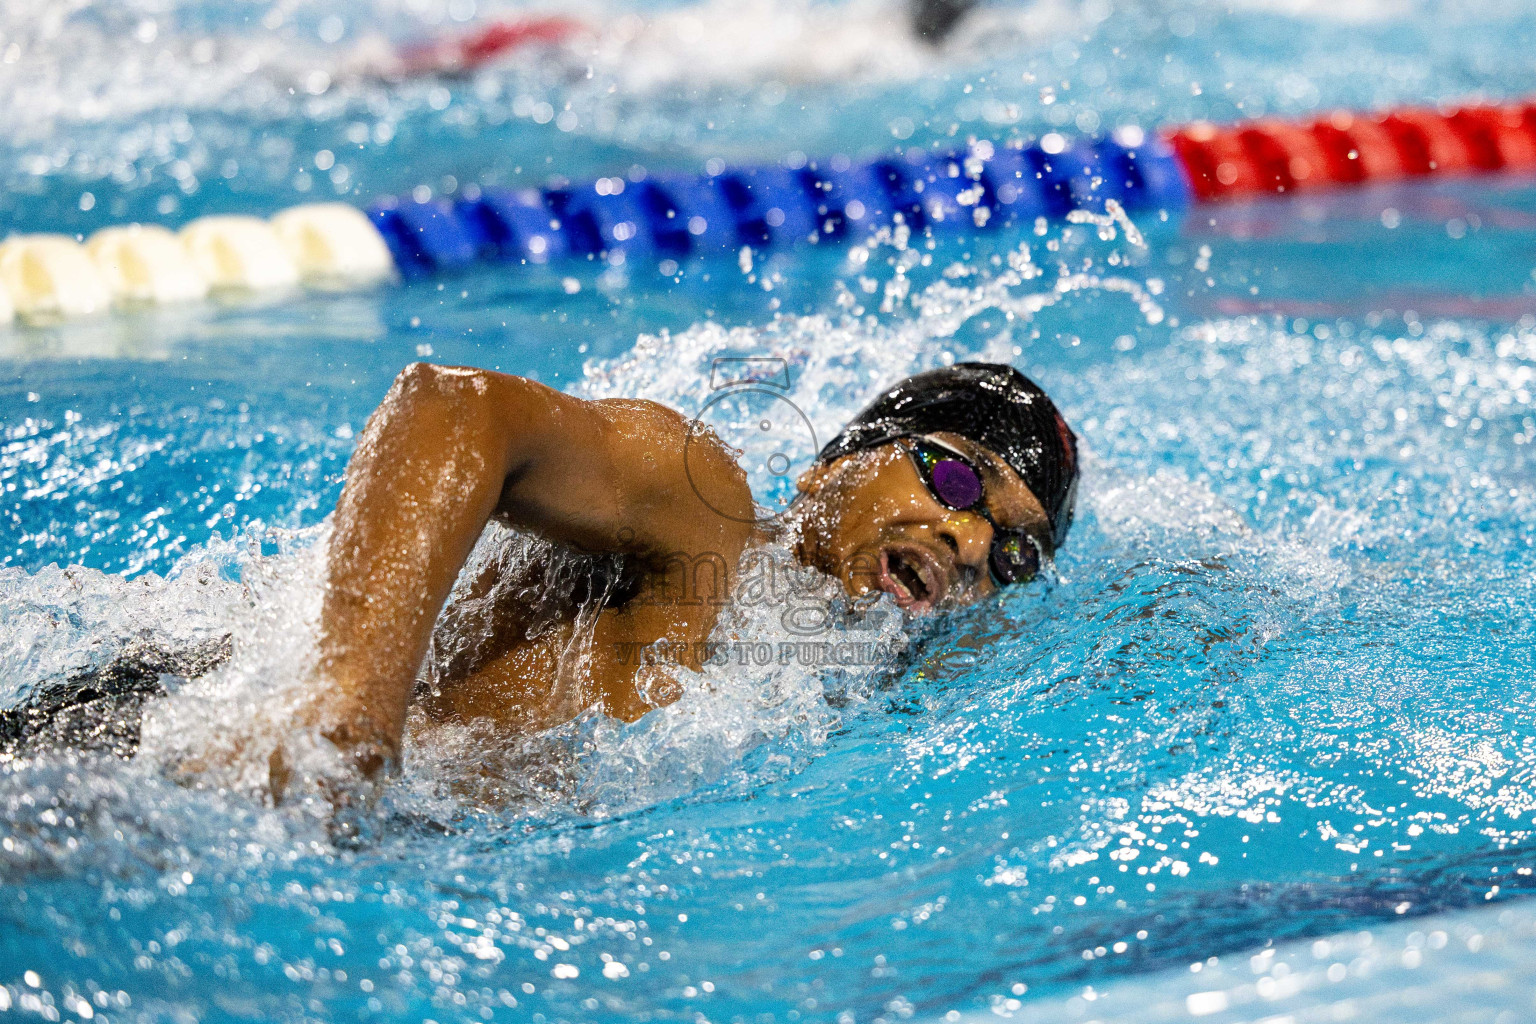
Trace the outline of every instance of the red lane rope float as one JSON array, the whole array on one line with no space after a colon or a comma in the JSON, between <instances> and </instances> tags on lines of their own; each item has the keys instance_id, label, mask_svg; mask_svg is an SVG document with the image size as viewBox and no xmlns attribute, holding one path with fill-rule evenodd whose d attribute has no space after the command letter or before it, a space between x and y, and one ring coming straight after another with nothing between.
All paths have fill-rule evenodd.
<instances>
[{"instance_id":1,"label":"red lane rope float","mask_svg":"<svg viewBox=\"0 0 1536 1024\"><path fill-rule=\"evenodd\" d=\"M1468 107L1451 114L1451 123L1479 153L1493 154L1492 160L1482 165L1513 171L1530 171L1536 168L1536 108Z\"/></svg>"},{"instance_id":2,"label":"red lane rope float","mask_svg":"<svg viewBox=\"0 0 1536 1024\"><path fill-rule=\"evenodd\" d=\"M1368 117L1339 112L1313 126L1313 130L1328 156L1329 180L1343 184L1354 184L1366 181L1385 181L1403 177L1403 164L1392 139L1380 125Z\"/></svg>"},{"instance_id":3,"label":"red lane rope float","mask_svg":"<svg viewBox=\"0 0 1536 1024\"><path fill-rule=\"evenodd\" d=\"M1215 202L1417 177L1536 171L1536 103L1521 102L1502 105L1475 105L1448 110L1407 107L1372 116L1339 112L1311 121L1269 119L1223 126L1204 122L1164 130L1163 135L1184 166L1197 201Z\"/></svg>"},{"instance_id":4,"label":"red lane rope float","mask_svg":"<svg viewBox=\"0 0 1536 1024\"><path fill-rule=\"evenodd\" d=\"M514 50L537 45L554 45L586 32L588 28L580 22L563 16L539 16L527 18L494 21L462 36L436 40L404 49L400 54L400 71L406 75L457 73L472 70L496 57Z\"/></svg>"}]
</instances>

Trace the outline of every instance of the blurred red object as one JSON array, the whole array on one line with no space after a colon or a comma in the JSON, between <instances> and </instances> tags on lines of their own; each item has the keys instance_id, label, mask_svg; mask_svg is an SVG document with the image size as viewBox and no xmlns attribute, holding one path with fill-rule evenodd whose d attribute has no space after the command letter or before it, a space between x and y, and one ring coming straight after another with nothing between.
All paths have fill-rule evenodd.
<instances>
[{"instance_id":1,"label":"blurred red object","mask_svg":"<svg viewBox=\"0 0 1536 1024\"><path fill-rule=\"evenodd\" d=\"M1460 109L1449 118L1450 124L1479 155L1479 166L1489 169L1495 168L1516 171L1528 171L1536 167L1536 140L1529 108L1514 106L1477 106Z\"/></svg>"},{"instance_id":2,"label":"blurred red object","mask_svg":"<svg viewBox=\"0 0 1536 1024\"><path fill-rule=\"evenodd\" d=\"M1223 126L1200 122L1165 130L1164 136L1183 162L1197 199L1204 201L1232 200L1259 195L1416 177L1536 171L1536 103L1517 102L1506 104L1477 104L1446 110L1407 106L1374 116L1338 111L1311 122L1271 118Z\"/></svg>"},{"instance_id":3,"label":"blurred red object","mask_svg":"<svg viewBox=\"0 0 1536 1024\"><path fill-rule=\"evenodd\" d=\"M1381 118L1379 123L1392 137L1402 158L1405 170L1414 175L1461 173L1477 170L1478 166L1468 145L1452 128L1447 117L1432 110L1408 108L1394 111Z\"/></svg>"},{"instance_id":4,"label":"blurred red object","mask_svg":"<svg viewBox=\"0 0 1536 1024\"><path fill-rule=\"evenodd\" d=\"M1274 119L1260 121L1240 134L1249 158L1259 170L1265 191L1285 192L1298 189L1307 190L1324 187L1335 182L1332 163L1315 133L1307 126L1298 126Z\"/></svg>"},{"instance_id":5,"label":"blurred red object","mask_svg":"<svg viewBox=\"0 0 1536 1024\"><path fill-rule=\"evenodd\" d=\"M400 54L400 73L406 76L428 74L460 73L471 70L504 53L531 46L557 44L586 31L583 23L561 16L542 16L493 22L462 36L437 40L404 48Z\"/></svg>"}]
</instances>

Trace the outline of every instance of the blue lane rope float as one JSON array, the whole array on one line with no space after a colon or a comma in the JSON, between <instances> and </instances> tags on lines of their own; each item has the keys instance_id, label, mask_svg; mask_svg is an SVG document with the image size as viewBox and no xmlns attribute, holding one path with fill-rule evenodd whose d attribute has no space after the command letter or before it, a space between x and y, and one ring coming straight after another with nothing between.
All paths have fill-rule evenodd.
<instances>
[{"instance_id":1,"label":"blue lane rope float","mask_svg":"<svg viewBox=\"0 0 1536 1024\"><path fill-rule=\"evenodd\" d=\"M544 263L563 257L598 259L616 254L670 258L735 253L743 246L765 249L857 236L898 223L937 234L993 231L1040 218L1059 219L1076 208L1102 212L1110 199L1130 213L1182 210L1191 200L1191 185L1174 151L1161 138L1130 130L1117 137L1070 141L1055 134L1029 146L974 145L963 151L938 153L919 151L857 163L841 157L795 169L777 166L734 169L711 175L658 177L635 181L613 178L540 190L468 189L457 200L392 198L373 203L367 212L406 277L457 271L482 262Z\"/></svg>"},{"instance_id":2,"label":"blue lane rope float","mask_svg":"<svg viewBox=\"0 0 1536 1024\"><path fill-rule=\"evenodd\" d=\"M744 246L766 250L868 237L872 231L899 224L938 235L989 232L1085 209L1103 211L1111 200L1131 213L1179 210L1191 201L1191 183L1173 149L1159 137L1131 130L1111 138L1071 140L1055 133L1027 146L975 143L963 150L938 153L920 150L859 162L840 157L799 167L758 166L696 176L673 174L631 181L618 177L538 189L467 188L455 198L381 199L363 211L344 203L304 204L267 218L208 215L174 233L153 225L103 228L81 244L61 235L17 235L0 243L0 323L16 315L36 323L124 308L195 299L212 291L253 292L308 286L331 290L465 270L484 264L541 264L559 260L733 256Z\"/></svg>"}]
</instances>

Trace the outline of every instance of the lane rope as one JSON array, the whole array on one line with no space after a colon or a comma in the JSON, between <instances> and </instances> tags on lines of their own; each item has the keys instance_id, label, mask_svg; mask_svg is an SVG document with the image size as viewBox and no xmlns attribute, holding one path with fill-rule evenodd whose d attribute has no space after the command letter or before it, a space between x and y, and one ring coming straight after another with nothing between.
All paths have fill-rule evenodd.
<instances>
[{"instance_id":1,"label":"lane rope","mask_svg":"<svg viewBox=\"0 0 1536 1024\"><path fill-rule=\"evenodd\" d=\"M1151 133L1128 127L1103 138L1075 138L1052 132L1029 144L978 142L950 151L915 149L858 162L840 156L799 166L750 166L706 175L663 175L634 180L618 176L539 189L465 188L452 198L418 192L375 202L363 210L342 202L303 204L269 218L209 215L174 232L151 224L103 228L81 244L63 235L15 235L0 244L0 322L15 316L37 322L202 298L211 292L254 292L303 287L328 290L375 286L384 281L466 270L480 264L545 264L559 260L679 260L863 238L876 228L898 224L937 235L992 232L1065 217L1073 210L1107 211L1112 203L1132 215L1170 215L1194 203L1228 202L1418 178L1536 172L1536 102L1441 109L1405 108L1373 115L1338 112L1308 120L1265 119L1228 125L1198 123Z\"/></svg>"}]
</instances>

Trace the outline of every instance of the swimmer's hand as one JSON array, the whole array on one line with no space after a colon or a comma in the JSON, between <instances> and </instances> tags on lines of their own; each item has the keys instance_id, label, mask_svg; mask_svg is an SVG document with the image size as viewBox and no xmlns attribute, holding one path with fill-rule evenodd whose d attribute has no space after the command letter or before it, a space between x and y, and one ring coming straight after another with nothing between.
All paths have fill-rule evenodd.
<instances>
[{"instance_id":1,"label":"swimmer's hand","mask_svg":"<svg viewBox=\"0 0 1536 1024\"><path fill-rule=\"evenodd\" d=\"M730 450L708 435L690 431L690 420L658 404L636 400L584 401L517 377L482 370L415 364L403 370L364 430L349 466L330 541L317 670L311 690L314 721L366 779L380 775L398 761L409 700L438 615L482 531L492 517L584 552L632 554L643 565L664 565L671 559L723 554L731 565L750 537L753 506L750 492ZM274 791L283 790L286 765L272 770Z\"/></svg>"},{"instance_id":2,"label":"swimmer's hand","mask_svg":"<svg viewBox=\"0 0 1536 1024\"><path fill-rule=\"evenodd\" d=\"M386 773L393 753L371 741L372 732L353 720L335 721L342 709L316 697L330 689L312 675L301 687L271 694L269 699L245 710L236 721L223 721L218 729L198 712L212 699L204 693L189 706L176 707L175 701L152 710L145 720L142 750L150 751L168 777L193 789L230 789L280 805L318 795L337 808L366 806L371 799L371 780ZM192 728L183 714L193 717Z\"/></svg>"},{"instance_id":3,"label":"swimmer's hand","mask_svg":"<svg viewBox=\"0 0 1536 1024\"><path fill-rule=\"evenodd\" d=\"M376 783L386 776L393 757L373 741L371 732L360 733L354 723L331 724L321 716L336 711L313 697L326 689L312 679L310 690L297 701L278 695L244 715L230 728L208 736L202 729L195 732L201 741L184 744L162 734L154 744L163 773L190 789L236 791L278 807L308 807L329 819L335 838L347 838L372 806L378 789ZM150 726L155 730L175 729L175 719Z\"/></svg>"},{"instance_id":4,"label":"swimmer's hand","mask_svg":"<svg viewBox=\"0 0 1536 1024\"><path fill-rule=\"evenodd\" d=\"M324 795L337 810L359 803L366 803L371 796L372 781L385 775L398 759L398 739L393 747L380 742L381 731L363 715L324 720L322 714L347 716L347 706L343 701L328 705L323 700L314 699L304 702L295 712L287 730L287 741L274 746L266 761L266 788L274 806L280 806L294 792L295 774L300 770L293 741L298 740L309 748L307 782ZM312 693L317 696L333 689L326 681L315 677L312 681ZM315 756L315 747L327 747L320 757Z\"/></svg>"}]
</instances>

